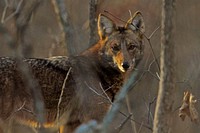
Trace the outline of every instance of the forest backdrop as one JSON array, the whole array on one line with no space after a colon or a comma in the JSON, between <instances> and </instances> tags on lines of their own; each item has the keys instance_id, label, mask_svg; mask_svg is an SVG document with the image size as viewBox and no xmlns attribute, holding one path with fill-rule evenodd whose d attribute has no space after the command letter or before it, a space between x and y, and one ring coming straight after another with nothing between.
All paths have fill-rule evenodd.
<instances>
[{"instance_id":1,"label":"forest backdrop","mask_svg":"<svg viewBox=\"0 0 200 133\"><path fill-rule=\"evenodd\" d=\"M192 123L188 117L185 121L182 121L178 114L179 112L179 108L182 103L183 93L185 90L189 90L194 94L198 102L200 98L200 94L199 90L200 86L200 38L200 19L198 11L200 8L200 2L196 0L186 1L188 0L176 0L175 27L176 25L174 38L175 46L175 74L176 78L175 93L175 102L173 108L173 123L172 132L181 133L197 133L199 130L199 124ZM24 34L24 39L28 53L24 54L28 57L48 57L53 56L68 55L66 47L62 36L62 32L58 22L57 15L50 0L43 0L32 15L30 19L30 22ZM139 69L143 70L144 73L141 79L129 94L129 104L130 108L129 111L125 100L121 111L128 115L131 108L132 118L135 122L137 132L152 133L153 117L155 109L156 100L159 84L158 78L156 74L158 71L148 40L145 40L145 55L142 61ZM138 10L142 12L145 22L146 30L145 35L150 36L161 24L161 8L162 2L158 0L151 1L147 0L132 0L134 1L126 0L101 0L98 2L97 13L103 13L110 16L103 11L106 10L123 20L128 20L130 16L129 10L133 13ZM75 42L73 46L74 50L73 54L76 55L89 47L89 0L65 0L66 8L75 32L74 37ZM20 2L23 2L23 0L0 0L0 15L1 23L13 37L16 37L16 27L14 24L14 20L13 12L17 10ZM9 38L8 38L0 33L0 56L13 56L12 48L9 44ZM150 40L156 57L159 61L160 53L160 28L153 35ZM113 124L114 128L118 127L122 123L125 118L123 115L119 114ZM132 130L130 120L123 125L121 132L131 132ZM200 103L196 103L198 112L200 108ZM118 19L113 18L114 21L121 23ZM5 9L7 7L5 16L4 17ZM6 1L9 3L6 5Z\"/></svg>"}]
</instances>

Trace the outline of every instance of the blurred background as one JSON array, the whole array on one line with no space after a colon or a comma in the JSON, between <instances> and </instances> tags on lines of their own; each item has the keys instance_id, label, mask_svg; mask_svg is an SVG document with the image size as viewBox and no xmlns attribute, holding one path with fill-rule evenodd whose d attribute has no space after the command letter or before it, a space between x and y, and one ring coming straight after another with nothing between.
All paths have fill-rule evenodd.
<instances>
[{"instance_id":1,"label":"blurred background","mask_svg":"<svg viewBox=\"0 0 200 133\"><path fill-rule=\"evenodd\" d=\"M183 121L178 117L179 108L182 104L183 92L186 90L190 90L198 100L197 105L198 113L200 110L200 81L200 17L199 13L200 7L200 1L196 0L176 0L175 31L174 41L176 46L176 56L175 54L176 62L176 89L174 105L172 133L198 133L200 130L199 124L192 123L188 117ZM130 112L133 114L132 118L136 123L131 123L130 119L125 123L121 129L121 133L151 133L154 112L159 82L157 74L158 70L148 41L145 38L145 55L138 69L144 70L142 75L141 73L141 79L129 94L120 111L128 116ZM31 57L39 57L41 58L53 56L67 55L68 54L61 35L62 32L58 24L57 17L52 4L50 0L43 0L31 18L31 20L25 34L25 42L29 47ZM161 0L99 0L98 3L97 13L103 13L108 16L110 15L103 12L106 10L123 20L127 21L130 17L129 9L133 13L138 10L142 12L144 18L146 29L145 35L148 37L160 26L161 18ZM69 14L73 26L75 30L75 38L76 42L73 46L75 50L75 56L89 47L89 0L65 0L66 8ZM0 0L0 16L1 22L12 36L14 39L16 36L16 29L13 18L5 19L14 12L13 11L21 0L8 0L9 4L3 23L2 20L3 13L6 7L5 0ZM0 33L0 56L12 56L12 51L8 43L8 39ZM153 35L150 40L155 54L159 62L160 50L160 28ZM120 112L113 123L113 128L117 129L124 121L126 118ZM120 21L110 16L115 21L122 25Z\"/></svg>"}]
</instances>

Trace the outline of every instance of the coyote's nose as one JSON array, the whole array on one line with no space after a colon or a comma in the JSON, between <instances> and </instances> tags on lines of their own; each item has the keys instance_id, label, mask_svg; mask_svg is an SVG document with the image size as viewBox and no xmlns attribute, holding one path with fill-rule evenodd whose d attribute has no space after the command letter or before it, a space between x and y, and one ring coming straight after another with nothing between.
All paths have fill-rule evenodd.
<instances>
[{"instance_id":1,"label":"coyote's nose","mask_svg":"<svg viewBox=\"0 0 200 133\"><path fill-rule=\"evenodd\" d=\"M129 63L127 62L123 62L122 66L126 71L129 67Z\"/></svg>"}]
</instances>

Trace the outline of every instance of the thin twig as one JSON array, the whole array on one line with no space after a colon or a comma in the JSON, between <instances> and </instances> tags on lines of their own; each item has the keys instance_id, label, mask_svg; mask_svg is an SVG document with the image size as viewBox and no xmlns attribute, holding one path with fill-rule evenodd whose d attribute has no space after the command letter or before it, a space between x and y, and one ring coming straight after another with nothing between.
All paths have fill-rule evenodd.
<instances>
[{"instance_id":1,"label":"thin twig","mask_svg":"<svg viewBox=\"0 0 200 133\"><path fill-rule=\"evenodd\" d=\"M4 7L1 19L1 23L4 23L5 18L7 11L7 10L9 6L8 1L6 0L4 0L5 4L5 7Z\"/></svg>"},{"instance_id":2,"label":"thin twig","mask_svg":"<svg viewBox=\"0 0 200 133\"><path fill-rule=\"evenodd\" d=\"M155 78L159 81L160 81L160 78L156 75L154 75L151 71L151 67L154 62L156 62L155 57L154 60L150 63L148 68L147 71ZM157 59L157 58L156 57L156 59ZM156 72L156 74L157 74L157 73Z\"/></svg>"},{"instance_id":3,"label":"thin twig","mask_svg":"<svg viewBox=\"0 0 200 133\"><path fill-rule=\"evenodd\" d=\"M32 111L24 107L23 109L22 107L22 110L27 112L33 115L34 116L36 116L36 114Z\"/></svg>"},{"instance_id":4,"label":"thin twig","mask_svg":"<svg viewBox=\"0 0 200 133\"><path fill-rule=\"evenodd\" d=\"M160 73L160 66L157 59L154 51L150 40L149 38L145 37L147 40L149 44L151 51L153 55L154 60L156 61L157 67Z\"/></svg>"},{"instance_id":5,"label":"thin twig","mask_svg":"<svg viewBox=\"0 0 200 133\"><path fill-rule=\"evenodd\" d=\"M152 37L159 28L160 30L160 26L158 26L151 34L148 38L151 39Z\"/></svg>"},{"instance_id":6,"label":"thin twig","mask_svg":"<svg viewBox=\"0 0 200 133\"><path fill-rule=\"evenodd\" d=\"M20 1L17 6L16 10L6 18L4 19L3 19L2 23L4 23L11 19L12 18L19 13L21 6L23 2L23 0L20 0Z\"/></svg>"},{"instance_id":7,"label":"thin twig","mask_svg":"<svg viewBox=\"0 0 200 133\"><path fill-rule=\"evenodd\" d=\"M101 93L101 94L96 91L96 90L89 86L87 82L84 83L87 85L88 89L89 89L93 92L98 96L103 97L101 98L108 99L106 97L102 95L104 93Z\"/></svg>"},{"instance_id":8,"label":"thin twig","mask_svg":"<svg viewBox=\"0 0 200 133\"><path fill-rule=\"evenodd\" d=\"M58 103L57 108L57 113L56 118L57 124L59 124L60 110L60 104L61 104L64 91L67 80L69 76L70 72L72 68L70 67L63 82L62 89L61 87L61 92Z\"/></svg>"},{"instance_id":9,"label":"thin twig","mask_svg":"<svg viewBox=\"0 0 200 133\"><path fill-rule=\"evenodd\" d=\"M152 128L148 125L143 124L143 128L144 127L152 131ZM130 119L130 120L135 122L137 124L141 125L142 123L135 120L131 118ZM124 116L127 117L128 117L126 114L120 111L119 113Z\"/></svg>"},{"instance_id":10,"label":"thin twig","mask_svg":"<svg viewBox=\"0 0 200 133\"><path fill-rule=\"evenodd\" d=\"M148 111L148 122L147 122L149 125L150 121L150 116L153 123L153 116L151 112L151 105L155 102L157 97L154 97L152 101L150 102L149 102L148 106L144 98L143 99L145 103L145 105Z\"/></svg>"},{"instance_id":11,"label":"thin twig","mask_svg":"<svg viewBox=\"0 0 200 133\"><path fill-rule=\"evenodd\" d=\"M154 51L151 43L151 39L156 32L156 30L157 32L160 27L159 25L151 34L148 38L143 32L143 34L144 36L148 42L152 53L153 55L153 57L157 65L157 67L160 73L160 66L157 59ZM136 28L142 33L137 27L132 24L132 25Z\"/></svg>"},{"instance_id":12,"label":"thin twig","mask_svg":"<svg viewBox=\"0 0 200 133\"><path fill-rule=\"evenodd\" d=\"M21 111L25 111L35 116L36 116L36 114L32 112L33 111L27 109L24 107L26 103L26 101L24 101L22 105L14 111L12 113L7 119L11 118L13 116L17 113Z\"/></svg>"},{"instance_id":13,"label":"thin twig","mask_svg":"<svg viewBox=\"0 0 200 133\"><path fill-rule=\"evenodd\" d=\"M151 71L147 70L148 73L152 76L158 81L160 81L160 80L157 75L153 74ZM157 74L157 73L156 72L156 74Z\"/></svg>"},{"instance_id":14,"label":"thin twig","mask_svg":"<svg viewBox=\"0 0 200 133\"><path fill-rule=\"evenodd\" d=\"M132 114L132 112L129 99L129 95L127 95L126 98L126 102L129 114ZM132 132L137 133L136 124L134 121L130 121L131 123ZM130 117L134 119L134 115L130 115L132 116Z\"/></svg>"},{"instance_id":15,"label":"thin twig","mask_svg":"<svg viewBox=\"0 0 200 133\"><path fill-rule=\"evenodd\" d=\"M138 131L138 133L140 133L142 129L144 121L143 123L143 120Z\"/></svg>"},{"instance_id":16,"label":"thin twig","mask_svg":"<svg viewBox=\"0 0 200 133\"><path fill-rule=\"evenodd\" d=\"M160 27L159 25L154 31L153 31L149 37L147 37L147 35L143 33L140 29L131 23L132 27L133 26L138 30L139 30L140 33L144 35L144 36L147 40L150 46L151 51L153 55L155 62L156 60L157 67L160 73L160 66L157 59L154 51L151 43L151 39L152 37Z\"/></svg>"},{"instance_id":17,"label":"thin twig","mask_svg":"<svg viewBox=\"0 0 200 133\"><path fill-rule=\"evenodd\" d=\"M131 10L129 10L130 17L131 19L133 15L132 14Z\"/></svg>"},{"instance_id":18,"label":"thin twig","mask_svg":"<svg viewBox=\"0 0 200 133\"><path fill-rule=\"evenodd\" d=\"M113 104L110 98L107 94L103 88L101 83L99 83L100 85L100 87L104 94L107 98L111 105Z\"/></svg>"},{"instance_id":19,"label":"thin twig","mask_svg":"<svg viewBox=\"0 0 200 133\"><path fill-rule=\"evenodd\" d=\"M109 14L113 17L125 23L128 23L126 21L116 16L110 12L106 10L104 10L104 12Z\"/></svg>"},{"instance_id":20,"label":"thin twig","mask_svg":"<svg viewBox=\"0 0 200 133\"><path fill-rule=\"evenodd\" d=\"M21 110L22 110L22 109L25 105L26 101L24 101L22 105L15 111L13 112L15 113Z\"/></svg>"},{"instance_id":21,"label":"thin twig","mask_svg":"<svg viewBox=\"0 0 200 133\"><path fill-rule=\"evenodd\" d=\"M102 93L98 93L97 90L96 92L94 88L93 90L93 88L89 86L87 82L85 82L85 83L90 90L96 94L96 95L101 97L106 100L112 105L113 104L109 96L107 95L106 90L104 90L100 82L99 84L102 91ZM102 104L106 102L101 102L97 104ZM107 90L111 88L109 86L109 88ZM105 95L105 96L104 97L104 95Z\"/></svg>"},{"instance_id":22,"label":"thin twig","mask_svg":"<svg viewBox=\"0 0 200 133\"><path fill-rule=\"evenodd\" d=\"M175 82L181 84L179 83L184 84L186 85L184 86L188 86L184 88L192 89L193 89L193 88L190 83L190 79L186 79L182 81L179 81Z\"/></svg>"},{"instance_id":23,"label":"thin twig","mask_svg":"<svg viewBox=\"0 0 200 133\"><path fill-rule=\"evenodd\" d=\"M22 105L13 112L12 113L9 117L9 118L6 119L8 119L11 118L13 115L22 110L25 105L26 102L24 101Z\"/></svg>"},{"instance_id":24,"label":"thin twig","mask_svg":"<svg viewBox=\"0 0 200 133\"><path fill-rule=\"evenodd\" d=\"M124 119L116 129L115 127L116 130L121 131L121 130L123 127L131 117L132 115L133 114L129 114L129 116L125 118L125 121Z\"/></svg>"},{"instance_id":25,"label":"thin twig","mask_svg":"<svg viewBox=\"0 0 200 133\"><path fill-rule=\"evenodd\" d=\"M117 84L118 83L114 83L114 84L110 86L106 89L105 88L105 92L106 92L111 89L112 89L113 86Z\"/></svg>"},{"instance_id":26,"label":"thin twig","mask_svg":"<svg viewBox=\"0 0 200 133\"><path fill-rule=\"evenodd\" d=\"M156 103L157 97L154 97L152 101L149 103L148 110L149 111L148 114L148 122L149 124L150 115L153 123L153 116L151 112L151 106L155 101Z\"/></svg>"},{"instance_id":27,"label":"thin twig","mask_svg":"<svg viewBox=\"0 0 200 133\"><path fill-rule=\"evenodd\" d=\"M156 71L156 74L159 80L160 80L160 76Z\"/></svg>"}]
</instances>

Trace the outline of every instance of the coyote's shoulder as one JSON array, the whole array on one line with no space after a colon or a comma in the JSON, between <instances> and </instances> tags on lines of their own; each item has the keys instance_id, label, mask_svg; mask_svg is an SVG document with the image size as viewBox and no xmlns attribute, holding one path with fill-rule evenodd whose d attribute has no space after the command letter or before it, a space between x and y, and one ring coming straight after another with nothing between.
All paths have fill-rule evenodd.
<instances>
[{"instance_id":1,"label":"coyote's shoulder","mask_svg":"<svg viewBox=\"0 0 200 133\"><path fill-rule=\"evenodd\" d=\"M41 90L45 106L45 110L47 122L52 122L56 120L59 102L59 106L61 119L64 119L65 132L72 132L79 125L92 119L94 119L100 122L110 107L112 101L114 100L117 93L120 89L124 81L124 77L134 69L143 56L144 47L143 42L144 24L142 16L140 12L136 12L132 18L122 27L118 26L109 18L101 14L99 15L98 22L98 30L100 39L98 43L81 54L77 56L68 57L62 56L47 58L36 58L22 59L22 61L30 70L31 78L39 83L39 87ZM7 119L12 115L13 115L26 120L36 120L35 118L33 105L34 101L30 88L27 87L25 81L19 68L19 63L14 58L2 57L0 60L0 107L0 118ZM16 112L23 104L24 109Z\"/></svg>"}]
</instances>

